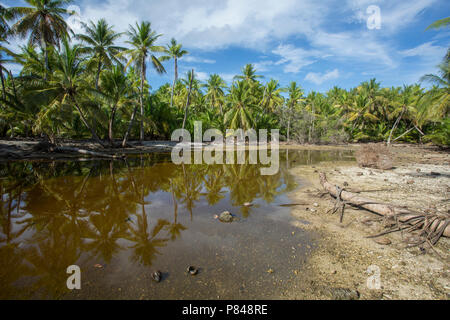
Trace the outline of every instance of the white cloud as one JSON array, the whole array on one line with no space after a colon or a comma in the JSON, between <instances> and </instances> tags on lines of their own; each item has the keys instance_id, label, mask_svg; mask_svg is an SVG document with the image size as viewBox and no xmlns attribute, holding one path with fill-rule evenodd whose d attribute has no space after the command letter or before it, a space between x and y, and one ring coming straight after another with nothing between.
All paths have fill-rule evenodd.
<instances>
[{"instance_id":1,"label":"white cloud","mask_svg":"<svg viewBox=\"0 0 450 320\"><path fill-rule=\"evenodd\" d=\"M284 65L283 69L285 73L299 73L302 68L315 62L320 55L321 55L320 51L314 50L307 50L300 48L295 47L292 45L279 45L276 49L272 51L275 54L281 56L280 60L276 62L276 65Z\"/></svg>"},{"instance_id":2,"label":"white cloud","mask_svg":"<svg viewBox=\"0 0 450 320\"><path fill-rule=\"evenodd\" d=\"M254 66L258 73L259 72L264 72L269 71L270 67L274 65L275 63L274 61L268 60L264 60L259 62L253 63Z\"/></svg>"},{"instance_id":3,"label":"white cloud","mask_svg":"<svg viewBox=\"0 0 450 320\"><path fill-rule=\"evenodd\" d=\"M317 3L313 1L305 0L226 0L222 1L194 0L187 2L183 0L171 0L161 1L156 4L146 0L108 0L101 3L84 0L82 14L85 20L93 19L97 20L103 16L119 30L127 30L129 24L141 20L151 20L154 29L163 34L166 40L174 37L186 46L211 50L236 45L252 48L263 48L275 39L285 39L289 36L303 34L310 32L319 26L328 9L327 3Z\"/></svg>"},{"instance_id":4,"label":"white cloud","mask_svg":"<svg viewBox=\"0 0 450 320\"><path fill-rule=\"evenodd\" d=\"M420 57L426 60L430 59L434 60L438 57L442 57L446 54L447 48L441 46L433 45L434 42L427 42L414 48L409 49L398 52L403 56L406 57Z\"/></svg>"},{"instance_id":5,"label":"white cloud","mask_svg":"<svg viewBox=\"0 0 450 320\"><path fill-rule=\"evenodd\" d=\"M209 78L209 74L205 72L198 71L194 71L195 73L196 80L197 79L201 81L205 81Z\"/></svg>"},{"instance_id":6,"label":"white cloud","mask_svg":"<svg viewBox=\"0 0 450 320\"><path fill-rule=\"evenodd\" d=\"M324 73L325 74L311 72L306 75L305 80L308 81L315 83L315 84L320 85L325 82L331 80L339 78L339 73L338 69L334 69L334 70Z\"/></svg>"},{"instance_id":7,"label":"white cloud","mask_svg":"<svg viewBox=\"0 0 450 320\"><path fill-rule=\"evenodd\" d=\"M188 55L189 56L187 56L180 58L184 61L189 62L199 63L208 64L215 64L216 62L215 60L209 59L198 58L198 57Z\"/></svg>"}]
</instances>

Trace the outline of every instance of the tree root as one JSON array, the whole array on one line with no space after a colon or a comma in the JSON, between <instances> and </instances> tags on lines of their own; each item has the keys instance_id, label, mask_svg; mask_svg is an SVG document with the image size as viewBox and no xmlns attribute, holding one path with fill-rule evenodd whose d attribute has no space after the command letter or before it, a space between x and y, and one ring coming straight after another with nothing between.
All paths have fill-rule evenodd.
<instances>
[{"instance_id":1,"label":"tree root","mask_svg":"<svg viewBox=\"0 0 450 320\"><path fill-rule=\"evenodd\" d=\"M336 199L335 207L331 211L335 214L340 208L341 212L341 222L342 224L345 205L347 204L364 209L384 217L385 221L394 221L388 226L388 230L379 234L368 237L375 238L394 232L411 233L418 233L419 240L416 245L422 245L428 242L432 247L443 237L450 237L450 213L421 213L415 212L403 207L382 203L372 199L362 197L354 193L341 188L328 182L325 173L320 173L320 180L322 185L327 192Z\"/></svg>"}]
</instances>

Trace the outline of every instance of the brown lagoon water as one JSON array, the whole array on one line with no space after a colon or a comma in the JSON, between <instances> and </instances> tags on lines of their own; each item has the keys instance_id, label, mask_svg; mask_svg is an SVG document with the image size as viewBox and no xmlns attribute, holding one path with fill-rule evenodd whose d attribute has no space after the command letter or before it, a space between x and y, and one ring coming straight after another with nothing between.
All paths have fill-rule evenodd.
<instances>
[{"instance_id":1,"label":"brown lagoon water","mask_svg":"<svg viewBox=\"0 0 450 320\"><path fill-rule=\"evenodd\" d=\"M0 163L1 212L0 217L0 299L278 299L295 283L294 270L301 271L308 253L315 245L311 235L291 225L290 208L282 205L291 203L287 195L302 183L289 174L289 168L297 165L351 158L351 152L326 151L280 151L280 170L275 176L261 176L259 165L174 165L170 160L170 154L152 154L129 158L125 161L51 162L22 162ZM81 267L82 290L69 291L66 286L67 267L75 264ZM236 215L239 220L229 224L219 222L213 216L226 210ZM150 274L159 269L164 277L160 283L153 282ZM191 265L200 269L197 276L186 275L186 268ZM243 207L246 202L254 203L252 207Z\"/></svg>"}]
</instances>

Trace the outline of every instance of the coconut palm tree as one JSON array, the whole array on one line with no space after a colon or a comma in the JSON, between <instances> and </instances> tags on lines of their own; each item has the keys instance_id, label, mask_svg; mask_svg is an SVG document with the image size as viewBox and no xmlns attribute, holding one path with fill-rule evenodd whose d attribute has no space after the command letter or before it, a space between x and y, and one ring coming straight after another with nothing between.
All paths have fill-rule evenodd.
<instances>
[{"instance_id":1,"label":"coconut palm tree","mask_svg":"<svg viewBox=\"0 0 450 320\"><path fill-rule=\"evenodd\" d=\"M287 89L289 96L287 103L288 121L287 136L287 140L289 143L290 139L290 130L292 113L293 113L296 106L302 101L304 93L301 87L297 85L297 84L294 80L293 83L292 81Z\"/></svg>"},{"instance_id":2,"label":"coconut palm tree","mask_svg":"<svg viewBox=\"0 0 450 320\"><path fill-rule=\"evenodd\" d=\"M450 17L448 17L436 21L429 26L426 30L433 29L438 29L444 27L450 26Z\"/></svg>"},{"instance_id":3,"label":"coconut palm tree","mask_svg":"<svg viewBox=\"0 0 450 320\"><path fill-rule=\"evenodd\" d=\"M100 75L103 66L111 67L115 61L115 63L120 63L116 57L121 52L126 50L126 48L113 45L117 39L121 37L122 33L116 33L108 24L105 19L100 19L96 24L90 20L89 24L82 23L86 33L87 34L79 34L75 36L85 44L82 49L91 57L91 62L96 65L96 73L95 88L98 90Z\"/></svg>"},{"instance_id":4,"label":"coconut palm tree","mask_svg":"<svg viewBox=\"0 0 450 320\"><path fill-rule=\"evenodd\" d=\"M68 39L64 38L62 42L62 52L56 54L56 59L54 67L54 71L49 81L40 82L34 78L31 87L35 92L44 93L51 97L51 101L48 106L49 110L65 105L70 104L74 106L79 114L83 123L91 132L93 138L102 146L104 146L93 127L89 123L89 122L81 108L78 98L90 87L86 82L84 74L85 72L84 61L81 49L79 45L71 46Z\"/></svg>"},{"instance_id":5,"label":"coconut palm tree","mask_svg":"<svg viewBox=\"0 0 450 320\"><path fill-rule=\"evenodd\" d=\"M134 48L122 52L130 57L127 67L131 64L134 64L136 71L140 72L141 77L140 82L140 111L141 115L140 128L140 141L142 142L144 138L144 88L146 81L146 72L147 68L146 61L149 57L153 67L160 75L166 72L160 61L153 53L156 52L164 52L165 48L164 47L155 45L156 42L161 35L152 30L150 22L141 22L141 24L136 23L136 27L130 25L127 34L130 39L126 42Z\"/></svg>"},{"instance_id":6,"label":"coconut palm tree","mask_svg":"<svg viewBox=\"0 0 450 320\"><path fill-rule=\"evenodd\" d=\"M163 61L173 59L174 61L174 81L172 87L171 98L170 107L174 106L173 105L173 101L174 89L175 85L178 80L178 62L179 61L177 60L190 53L186 50L182 49L182 44L177 43L177 41L173 38L172 37L170 44L167 44L167 46L165 50L166 55L160 58L160 61Z\"/></svg>"},{"instance_id":7,"label":"coconut palm tree","mask_svg":"<svg viewBox=\"0 0 450 320\"><path fill-rule=\"evenodd\" d=\"M22 38L26 38L29 34L29 44L38 44L44 53L46 70L45 79L49 70L48 55L47 49L49 45L59 47L60 40L68 36L70 29L63 17L74 13L64 8L74 0L24 0L31 7L15 7L9 8L10 12L16 17L21 17L12 27L13 32Z\"/></svg>"},{"instance_id":8,"label":"coconut palm tree","mask_svg":"<svg viewBox=\"0 0 450 320\"><path fill-rule=\"evenodd\" d=\"M267 84L265 88L265 92L262 103L263 110L271 112L275 112L279 106L281 106L284 101L283 100L283 96L282 98L281 93L285 91L285 89L280 88L279 81L272 79L267 83Z\"/></svg>"},{"instance_id":9,"label":"coconut palm tree","mask_svg":"<svg viewBox=\"0 0 450 320\"><path fill-rule=\"evenodd\" d=\"M116 113L118 109L129 105L134 105L134 99L136 96L131 89L131 85L127 76L120 66L113 66L111 70L108 70L101 75L101 90L96 90L96 91L109 107L111 112L110 114L108 126L108 134L110 145L114 146L114 138L113 129Z\"/></svg>"},{"instance_id":10,"label":"coconut palm tree","mask_svg":"<svg viewBox=\"0 0 450 320\"><path fill-rule=\"evenodd\" d=\"M208 80L205 86L207 91L205 96L210 105L215 108L220 107L220 114L223 115L223 100L225 95L224 91L227 87L225 81L217 74L212 74Z\"/></svg>"},{"instance_id":11,"label":"coconut palm tree","mask_svg":"<svg viewBox=\"0 0 450 320\"><path fill-rule=\"evenodd\" d=\"M233 78L236 80L240 80L249 82L249 83L252 88L254 84L259 78L263 78L263 76L259 75L256 74L256 70L253 64L247 64L242 70L242 75L238 75Z\"/></svg>"},{"instance_id":12,"label":"coconut palm tree","mask_svg":"<svg viewBox=\"0 0 450 320\"><path fill-rule=\"evenodd\" d=\"M228 96L229 101L230 109L225 115L224 122L232 129L240 129L247 130L255 127L255 122L253 118L251 113L251 109L254 105L254 98L251 94L251 89L249 83L246 81L241 81L233 84L229 97Z\"/></svg>"}]
</instances>

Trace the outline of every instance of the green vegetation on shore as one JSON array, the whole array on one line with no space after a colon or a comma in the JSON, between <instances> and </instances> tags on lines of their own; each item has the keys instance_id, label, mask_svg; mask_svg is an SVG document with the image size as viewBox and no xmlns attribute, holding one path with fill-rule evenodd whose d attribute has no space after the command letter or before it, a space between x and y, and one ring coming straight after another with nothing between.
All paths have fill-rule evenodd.
<instances>
[{"instance_id":1,"label":"green vegetation on shore","mask_svg":"<svg viewBox=\"0 0 450 320\"><path fill-rule=\"evenodd\" d=\"M0 137L20 137L43 136L54 142L59 138L93 138L102 146L113 145L115 140L121 138L124 147L129 139L169 139L173 130L184 127L193 132L193 121L203 121L203 131L210 128L277 129L286 140L304 143L331 143L361 141L386 141L431 142L446 145L450 144L449 96L450 92L450 49L440 65L438 75L425 75L422 80L433 83L433 87L426 89L417 84L400 87L384 88L374 79L361 83L358 87L348 90L336 87L325 93L313 92L305 93L295 81L286 88L281 87L277 80L271 79L264 83L252 65L246 65L230 86L218 75L214 74L204 83L195 78L195 72L191 72L184 78L178 78L178 60L189 53L174 39L165 46L159 40L160 36L148 22L134 23L125 33L119 33L103 19L84 25L84 34L74 34L65 21L72 13L65 9L71 0L26 0L28 7L0 8L0 69L1 83L0 106ZM157 89L151 88L151 79L146 78L149 66L160 74L165 73L164 61L176 64L173 84L166 84ZM4 46L13 37L28 39L28 44L18 52L12 52ZM20 74L14 75L4 66L9 63L18 63L22 68ZM429 27L448 27L448 18L437 22ZM127 47L118 46L119 38L124 39Z\"/></svg>"}]
</instances>

